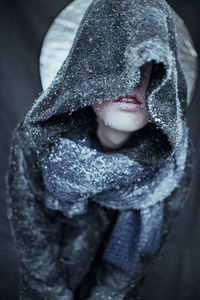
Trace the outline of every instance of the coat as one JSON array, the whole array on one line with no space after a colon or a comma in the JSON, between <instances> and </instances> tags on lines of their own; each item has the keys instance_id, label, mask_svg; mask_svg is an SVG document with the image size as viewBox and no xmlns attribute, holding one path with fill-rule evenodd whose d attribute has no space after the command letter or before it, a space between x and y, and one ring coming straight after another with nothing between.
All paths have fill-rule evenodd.
<instances>
[{"instance_id":1,"label":"coat","mask_svg":"<svg viewBox=\"0 0 200 300\"><path fill-rule=\"evenodd\" d=\"M82 29L88 26L87 20L95 18L91 14L95 12L99 1L95 2L85 16L78 33L69 59L65 61L61 69L50 88L41 96L23 121L19 123L13 134L7 179L8 199L8 217L10 221L11 229L20 258L20 299L74 299L83 299L136 299L141 293L143 280L152 261L158 256L167 235L183 205L189 191L188 187L191 179L191 173L192 167L190 146L188 149L184 172L179 183L164 201L164 207L162 237L159 249L152 255L141 255L135 271L131 276L116 266L102 260L102 254L105 249L117 217L118 211L99 204L90 199L87 211L77 215L67 216L58 210L52 209L44 205L44 195L45 187L43 175L38 157L38 152L41 147L46 148L55 143L58 134L62 135L66 130L65 125L59 117L61 113L69 111L69 106L72 111L90 104L91 91L95 89L99 91L99 95L105 99L105 94L111 97L128 88L129 82L125 80L122 84L122 90L116 90L117 82L108 89L99 85L94 81L91 86L85 86L86 91L84 95L78 90L76 95L75 83L84 86L79 77L73 79L65 74L75 74L75 77L87 71L84 66L85 60L85 51L82 55L82 71L77 75L76 66L72 64L76 59L76 55L85 39L84 34L81 38ZM184 101L189 104L193 90L195 79L194 73L188 77L188 58L185 62L185 56L181 54L184 41L180 39L185 36L190 40L188 33L180 18L176 16L177 25L184 34L179 35L179 58L183 67L178 70L180 83L190 85L190 91L179 96L185 97ZM175 146L177 138L172 131L166 132ZM70 106L65 98L73 96L76 100ZM71 85L73 91L66 96L64 92ZM163 0L164 11L170 11ZM101 73L101 62L98 61L98 72ZM91 73L85 73L88 77L89 82L91 78ZM185 110L185 105L182 100L181 109ZM93 60L92 54L89 61L92 66ZM80 106L80 97L84 98ZM194 64L195 58L190 56ZM151 111L156 111L154 106ZM114 72L118 71L114 67ZM107 70L108 74L112 70ZM179 59L177 64L179 68ZM165 117L161 115L161 119Z\"/></svg>"}]
</instances>

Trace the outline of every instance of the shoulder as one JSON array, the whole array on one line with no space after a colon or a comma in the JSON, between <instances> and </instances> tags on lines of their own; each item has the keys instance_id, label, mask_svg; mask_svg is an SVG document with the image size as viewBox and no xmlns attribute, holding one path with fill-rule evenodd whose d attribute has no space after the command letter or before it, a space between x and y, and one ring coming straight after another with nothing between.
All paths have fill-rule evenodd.
<instances>
[{"instance_id":1,"label":"shoulder","mask_svg":"<svg viewBox=\"0 0 200 300\"><path fill-rule=\"evenodd\" d=\"M8 167L8 173L9 177L14 179L16 177L20 178L21 174L24 179L34 183L33 186L37 181L37 186L41 180L37 180L41 177L41 170L39 162L37 156L37 148L34 147L30 137L28 135L25 127L23 121L20 121L17 125L13 131L12 136L10 148Z\"/></svg>"}]
</instances>

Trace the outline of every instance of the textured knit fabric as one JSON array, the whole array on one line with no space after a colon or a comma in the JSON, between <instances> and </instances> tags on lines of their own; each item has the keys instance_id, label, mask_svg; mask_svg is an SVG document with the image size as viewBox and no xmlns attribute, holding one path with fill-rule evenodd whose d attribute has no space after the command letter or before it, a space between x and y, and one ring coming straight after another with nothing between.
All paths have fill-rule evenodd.
<instances>
[{"instance_id":1,"label":"textured knit fabric","mask_svg":"<svg viewBox=\"0 0 200 300\"><path fill-rule=\"evenodd\" d=\"M103 258L109 262L108 268L101 268L99 278L91 292L91 299L124 299L132 288L144 274L145 262L142 258L156 252L164 242L165 236L182 205L188 192L191 175L190 149L188 141L188 131L184 116L187 106L187 85L180 63L177 51L176 29L171 9L164 0L142 0L128 1L95 0L88 9L81 23L70 53L51 85L36 101L23 122L19 124L13 136L7 184L8 188L8 213L14 238L20 255L21 267L21 299L72 299L77 287L83 282L87 272L92 278L93 263ZM115 99L132 91L133 87L137 85L141 77L140 69L145 63L153 61L153 70L146 98L150 121L144 128L133 134L127 144L115 153L105 153L91 145L91 137L95 134L97 126L94 112L90 107L92 103ZM109 218L110 210L117 213L115 221ZM96 254L103 249L100 257ZM130 277L123 269L131 273Z\"/></svg>"},{"instance_id":2,"label":"textured knit fabric","mask_svg":"<svg viewBox=\"0 0 200 300\"><path fill-rule=\"evenodd\" d=\"M176 155L164 162L151 164L144 165L136 160L135 148L126 148L114 154L107 154L87 146L89 137L74 142L63 137L58 143L46 150L38 151L38 159L41 165L46 191L45 203L49 208L59 210L67 216L83 213L87 208L88 199L90 198L104 206L114 209L124 210L130 209L140 209L140 228L138 228L138 237L136 238L135 228L131 226L126 230L123 225L127 222L128 227L128 218L129 213L124 212L118 220L118 239L125 230L126 241L120 246L130 252L129 259L119 252L117 248L117 236L114 245L112 241L112 251L106 252L107 259L133 273L135 262L133 248L136 247L138 252L146 252L145 244L148 244L147 252L158 248L158 244L159 238L157 238L157 247L153 246L156 243L152 237L161 232L162 220L162 207L159 203L169 195L179 183L182 177L187 154L187 148L186 137L184 134L184 140L176 150ZM149 151L153 152L156 148L148 142ZM146 134L151 135L150 129L145 129ZM114 253L118 253L118 259L114 258ZM135 244L134 240L138 238L140 239ZM132 239L132 245L127 241ZM143 147L146 147L146 143L143 143Z\"/></svg>"},{"instance_id":3,"label":"textured knit fabric","mask_svg":"<svg viewBox=\"0 0 200 300\"><path fill-rule=\"evenodd\" d=\"M134 273L139 256L141 253L152 254L158 249L160 241L160 237L162 229L163 206L161 202L151 208L151 217L150 221L147 212L146 214L147 216L146 221L143 215L142 218L137 211L131 212L121 212L118 217L110 239L104 253L103 258L107 261L112 263L117 266L121 267L130 273ZM139 222L146 222L146 227Z\"/></svg>"}]
</instances>

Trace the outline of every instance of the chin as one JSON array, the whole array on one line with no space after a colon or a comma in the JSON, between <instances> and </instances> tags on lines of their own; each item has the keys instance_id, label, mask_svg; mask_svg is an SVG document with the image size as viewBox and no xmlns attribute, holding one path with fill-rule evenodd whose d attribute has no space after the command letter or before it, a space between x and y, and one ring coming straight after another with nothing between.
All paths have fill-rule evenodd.
<instances>
[{"instance_id":1,"label":"chin","mask_svg":"<svg viewBox=\"0 0 200 300\"><path fill-rule=\"evenodd\" d=\"M113 129L116 130L123 132L133 132L138 130L144 127L148 122L149 117L148 113L146 109L143 109L139 111L126 111L119 109L111 102L106 102L99 104L95 104L92 106L97 116L104 124L104 125Z\"/></svg>"},{"instance_id":2,"label":"chin","mask_svg":"<svg viewBox=\"0 0 200 300\"><path fill-rule=\"evenodd\" d=\"M109 127L116 130L126 132L134 132L142 128L148 123L149 117L147 112L146 111L140 112L128 112L120 111L113 117L114 115L109 114L108 118L105 118L104 120L104 124Z\"/></svg>"},{"instance_id":3,"label":"chin","mask_svg":"<svg viewBox=\"0 0 200 300\"><path fill-rule=\"evenodd\" d=\"M139 124L134 124L136 125L130 124L119 124L121 123L115 124L108 124L106 121L105 123L106 125L115 130L123 132L134 132L139 130L144 127L147 123L147 122Z\"/></svg>"}]
</instances>

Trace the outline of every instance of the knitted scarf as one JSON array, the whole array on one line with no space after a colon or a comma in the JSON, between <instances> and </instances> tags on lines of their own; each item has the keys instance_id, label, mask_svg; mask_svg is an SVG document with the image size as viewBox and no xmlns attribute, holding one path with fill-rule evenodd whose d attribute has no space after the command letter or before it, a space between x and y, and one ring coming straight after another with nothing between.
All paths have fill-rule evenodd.
<instances>
[{"instance_id":1,"label":"knitted scarf","mask_svg":"<svg viewBox=\"0 0 200 300\"><path fill-rule=\"evenodd\" d=\"M116 223L104 255L105 259L123 268L131 273L134 271L139 254L142 252L148 253L156 251L159 245L162 226L163 210L163 201L178 185L183 174L187 153L187 146L186 131L175 153L164 160L160 156L161 148L159 147L162 143L166 143L163 136L156 145L152 132L153 130L152 125L148 124L146 128L135 134L126 146L120 150L114 153L104 153L93 132L95 130L86 127L80 127L80 130L72 134L73 140L63 136L57 143L46 149L38 151L38 158L40 162L46 189L45 194L45 205L54 210L59 210L68 217L87 212L88 199L90 199L105 207L111 208L121 212L118 216ZM148 134L148 143L143 143L143 137Z\"/></svg>"}]
</instances>

